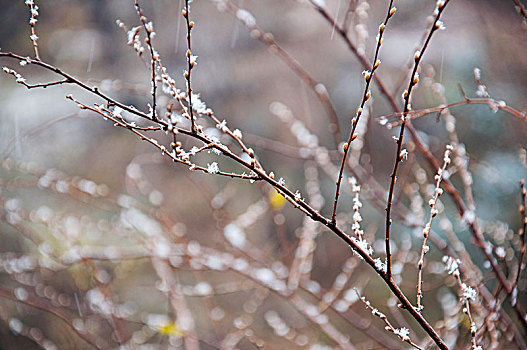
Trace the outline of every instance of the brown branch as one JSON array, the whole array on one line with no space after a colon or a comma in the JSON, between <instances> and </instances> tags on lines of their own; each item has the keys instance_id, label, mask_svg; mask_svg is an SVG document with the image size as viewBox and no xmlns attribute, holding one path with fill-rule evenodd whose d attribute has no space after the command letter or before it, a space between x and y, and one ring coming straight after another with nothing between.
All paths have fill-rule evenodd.
<instances>
[{"instance_id":1,"label":"brown branch","mask_svg":"<svg viewBox=\"0 0 527 350\"><path fill-rule=\"evenodd\" d=\"M421 311L423 308L421 301L423 296L422 289L422 284L423 280L422 275L424 263L424 256L428 251L428 247L427 242L430 232L433 218L439 213L436 207L439 196L444 192L440 187L441 182L443 178L446 168L451 161L450 157L450 153L452 150L452 146L448 144L446 151L445 151L443 167L439 170L435 177L436 182L435 186L434 195L430 202L431 207L429 220L425 226L423 230L423 235L424 237L421 250L420 257L418 263L418 271L417 294L417 299L416 308Z\"/></svg>"},{"instance_id":2,"label":"brown branch","mask_svg":"<svg viewBox=\"0 0 527 350\"><path fill-rule=\"evenodd\" d=\"M476 342L476 338L477 328L472 316L471 311L469 299L470 300L472 296L471 292L472 294L477 292L462 282L459 270L455 269L457 270L453 274L458 284L459 289L464 306L463 311L467 316L470 324L470 328L471 340L472 345L471 349L477 349L478 347ZM474 301L477 295L474 295Z\"/></svg>"},{"instance_id":3,"label":"brown branch","mask_svg":"<svg viewBox=\"0 0 527 350\"><path fill-rule=\"evenodd\" d=\"M347 141L344 145L342 159L337 181L331 218L332 222L335 222L341 183L343 177L343 173L349 150L351 146L351 142L358 136L355 132L364 108L366 103L371 96L370 84L377 68L380 66L380 60L378 59L383 36L387 24L390 18L394 15L396 10L393 6L393 0L391 0L389 4L386 16L383 23L379 27L379 31L375 53L370 69L363 72L366 82L365 88L363 94L362 100L354 118L353 118L351 123L352 127ZM320 7L312 2L318 9Z\"/></svg>"},{"instance_id":4,"label":"brown branch","mask_svg":"<svg viewBox=\"0 0 527 350\"><path fill-rule=\"evenodd\" d=\"M36 60L41 60L39 54L38 46L37 41L39 39L37 35L36 36L35 26L38 20L35 18L39 15L38 11L38 7L34 2L34 0L26 0L25 3L28 7L30 10L31 14L30 18L29 23L31 29L31 33L30 38L32 42L34 50Z\"/></svg>"},{"instance_id":5,"label":"brown branch","mask_svg":"<svg viewBox=\"0 0 527 350\"><path fill-rule=\"evenodd\" d=\"M465 95L463 100L446 105L411 111L407 112L407 119L412 120L431 114L436 114L440 116L442 112L448 109L469 104L485 104L489 106L489 108L497 110L502 110L526 122L527 122L527 113L506 105L504 101L497 101L491 98L469 98ZM379 123L388 127L389 128L401 125L402 121L399 119L404 113L398 112L376 118ZM391 122L387 121L392 118L398 119Z\"/></svg>"},{"instance_id":6,"label":"brown branch","mask_svg":"<svg viewBox=\"0 0 527 350\"><path fill-rule=\"evenodd\" d=\"M409 336L409 331L407 328L403 328L399 329L393 326L385 314L381 313L378 309L373 307L369 301L363 296L360 295L357 290L355 290L359 299L362 301L366 308L370 310L373 315L379 317L386 325L385 329L388 331L393 333L399 337L403 341L409 344L416 349L423 350L423 349L411 340Z\"/></svg>"},{"instance_id":7,"label":"brown branch","mask_svg":"<svg viewBox=\"0 0 527 350\"><path fill-rule=\"evenodd\" d=\"M217 170L212 171L208 168L198 166L188 160L183 159L177 156L177 152L169 153L166 147L160 144L155 140L146 136L138 131L139 129L114 116L110 111L106 110L102 106L90 107L77 100L70 95L69 94L66 98L76 103L80 109L86 109L101 115L102 117L114 122L114 126L122 127L137 135L140 139L148 142L164 154L168 155L174 162L180 163L189 166L191 170L197 170L206 173L212 173L217 175L248 180L258 181L263 180L257 176L224 172ZM224 148L215 143L208 143L205 148L215 148L219 150L224 150ZM251 167L245 162L244 162L246 166ZM241 158L238 159L243 162ZM190 133L192 132L188 131L186 132ZM213 141L207 140L209 142Z\"/></svg>"},{"instance_id":8,"label":"brown branch","mask_svg":"<svg viewBox=\"0 0 527 350\"><path fill-rule=\"evenodd\" d=\"M65 78L70 82L91 93L103 99L110 104L117 106L127 111L140 117L149 120L153 120L147 114L127 105L125 105L119 102L100 92L99 88L95 86L91 87L85 83L75 78L71 75L63 71L59 68L52 65L39 60L32 59L15 54L11 52L0 52L0 57L9 57L23 61L40 66L61 76ZM166 127L168 124L162 121L156 121Z\"/></svg>"},{"instance_id":9,"label":"brown branch","mask_svg":"<svg viewBox=\"0 0 527 350\"><path fill-rule=\"evenodd\" d=\"M515 4L519 13L526 19L527 19L527 10L523 4L518 0L512 0Z\"/></svg>"},{"instance_id":10,"label":"brown branch","mask_svg":"<svg viewBox=\"0 0 527 350\"><path fill-rule=\"evenodd\" d=\"M191 59L192 55L191 46L191 31L194 25L194 21L190 21L189 14L190 9L189 4L189 0L185 0L185 7L182 11L182 15L183 15L186 21L187 33L187 49L186 54L188 65L188 70L185 74L185 78L187 82L188 109L188 115L190 119L191 123L191 129L192 133L196 133L196 122L194 118L193 109L192 99L191 76L191 71L195 64Z\"/></svg>"},{"instance_id":11,"label":"brown branch","mask_svg":"<svg viewBox=\"0 0 527 350\"><path fill-rule=\"evenodd\" d=\"M494 259L486 250L487 245L479 229L477 223L473 222L468 225L476 244L482 251L485 257L489 262L493 270L497 277L500 284L507 284L507 280L495 262ZM422 154L433 169L438 169L441 165L425 145L411 123L408 123L406 126L418 151ZM352 53L357 57L364 69L368 69L368 60L359 52L357 48L349 38L345 30L341 27L325 12L320 13L327 19L329 23L335 27L337 31L345 42ZM459 214L462 218L467 210L459 193L448 179L443 180L444 190L448 192L452 198L457 208ZM373 77L382 94L387 100L391 107L396 113L401 113L393 95L389 92L380 76L377 74ZM527 320L523 317L524 313L519 305L515 305L515 309L525 327Z\"/></svg>"},{"instance_id":12,"label":"brown branch","mask_svg":"<svg viewBox=\"0 0 527 350\"><path fill-rule=\"evenodd\" d=\"M518 261L518 267L516 273L515 279L511 287L512 288L511 303L515 306L517 303L518 295L518 285L520 277L523 267L523 261L525 257L526 251L526 243L525 238L527 227L526 205L526 201L527 193L525 186L525 181L521 179L520 183L521 193L521 202L519 207L519 211L521 219L521 227L518 232L518 235L521 241L521 246L520 257Z\"/></svg>"},{"instance_id":13,"label":"brown branch","mask_svg":"<svg viewBox=\"0 0 527 350\"><path fill-rule=\"evenodd\" d=\"M440 21L441 16L446 6L450 0L446 0L443 2L439 1L436 8L437 12L434 21L427 37L420 51L416 52L414 55L414 65L407 90L403 94L404 104L401 128L397 142L397 149L391 178L386 210L387 214L386 214L385 247L386 251L387 277L391 279L391 259L390 236L390 230L392 222L391 213L393 197L397 175L397 171L400 163L405 157L402 151L402 145L406 123L406 114L411 110L410 101L411 94L419 79L417 71L420 63L434 33L441 28L442 23Z\"/></svg>"},{"instance_id":14,"label":"brown branch","mask_svg":"<svg viewBox=\"0 0 527 350\"><path fill-rule=\"evenodd\" d=\"M151 118L155 121L157 120L156 107L157 109L156 100L156 92L157 88L156 77L156 63L158 60L158 55L155 51L153 47L152 41L153 35L153 27L152 22L147 23L147 18L143 14L138 0L134 0L134 5L146 34L146 38L145 41L149 49L151 57L151 82L152 90L151 88L152 104L152 114Z\"/></svg>"}]
</instances>

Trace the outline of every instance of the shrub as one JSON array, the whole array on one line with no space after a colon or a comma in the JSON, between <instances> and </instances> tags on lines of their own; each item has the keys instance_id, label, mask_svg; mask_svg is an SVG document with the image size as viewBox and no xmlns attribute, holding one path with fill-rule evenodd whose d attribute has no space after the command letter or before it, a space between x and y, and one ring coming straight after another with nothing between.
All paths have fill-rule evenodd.
<instances>
[{"instance_id":1,"label":"shrub","mask_svg":"<svg viewBox=\"0 0 527 350\"><path fill-rule=\"evenodd\" d=\"M330 1L269 2L217 0L206 2L65 2L38 7L33 0L25 0L26 13L22 2L3 5L0 59L8 76L3 78L3 132L0 189L2 235L0 313L3 324L2 348L88 349L211 348L319 349L334 348L526 348L527 320L524 308L525 202L525 112L520 108L525 94L525 8L518 0L500 2Z\"/></svg>"}]
</instances>

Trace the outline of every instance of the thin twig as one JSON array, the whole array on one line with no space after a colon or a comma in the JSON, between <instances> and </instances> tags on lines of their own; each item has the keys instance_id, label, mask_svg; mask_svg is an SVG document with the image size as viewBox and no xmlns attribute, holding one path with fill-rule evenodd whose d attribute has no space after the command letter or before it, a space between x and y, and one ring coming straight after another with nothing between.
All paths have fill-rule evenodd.
<instances>
[{"instance_id":1,"label":"thin twig","mask_svg":"<svg viewBox=\"0 0 527 350\"><path fill-rule=\"evenodd\" d=\"M158 55L155 51L153 47L152 40L154 34L152 22L147 22L147 18L144 16L138 0L134 0L134 5L138 14L143 27L144 27L146 35L145 41L149 49L151 57L151 81L152 111L152 120L157 121L157 115L156 108L157 110L156 97L157 84L156 80L157 74L156 63L158 59Z\"/></svg>"},{"instance_id":2,"label":"thin twig","mask_svg":"<svg viewBox=\"0 0 527 350\"><path fill-rule=\"evenodd\" d=\"M518 294L518 285L521 273L524 268L523 262L525 257L526 251L526 243L525 239L527 227L526 205L526 201L527 193L525 186L525 181L521 179L520 183L521 193L521 202L519 207L519 211L521 219L521 227L518 232L521 243L520 257L518 261L518 267L516 273L515 279L511 287L513 291L512 294L511 302L514 306L517 304Z\"/></svg>"},{"instance_id":3,"label":"thin twig","mask_svg":"<svg viewBox=\"0 0 527 350\"><path fill-rule=\"evenodd\" d=\"M155 140L146 136L138 131L138 128L126 122L120 118L115 117L111 112L102 106L90 107L77 100L70 95L66 97L76 103L80 109L86 109L92 111L113 122L115 126L121 127L126 129L137 135L140 139L148 142L160 150L164 154L168 155L174 162L180 163L188 166L192 170L197 170L206 173L212 173L217 175L254 181L259 181L263 179L255 175L251 175L231 173L223 172L218 169L210 170L214 168L207 167L207 168L199 166L182 157L178 157L177 151L169 153L166 147L160 144ZM215 148L219 150L224 150L224 148L214 143L206 144L206 148ZM250 167L246 162L245 163L246 167ZM239 160L243 162L240 157Z\"/></svg>"},{"instance_id":4,"label":"thin twig","mask_svg":"<svg viewBox=\"0 0 527 350\"><path fill-rule=\"evenodd\" d=\"M412 120L431 114L436 114L441 115L443 111L456 107L471 104L485 104L491 106L496 109L502 110L526 122L527 122L527 113L506 105L504 101L497 101L491 98L469 98L465 96L463 100L448 104L424 109L409 111L407 114L407 119ZM401 125L402 121L399 119L404 113L398 112L376 118L379 123L390 128ZM396 118L396 120L389 122L390 118Z\"/></svg>"},{"instance_id":5,"label":"thin twig","mask_svg":"<svg viewBox=\"0 0 527 350\"><path fill-rule=\"evenodd\" d=\"M72 83L93 94L100 97L110 104L118 106L124 110L145 119L152 120L147 114L129 106L123 104L100 92L99 88L96 86L91 87L85 83L75 78L71 75L63 71L59 68L52 65L39 60L33 59L12 53L13 52L0 52L0 57L9 57L32 64L40 66L61 76L65 78ZM169 126L164 122L159 120L156 122L161 123L164 127Z\"/></svg>"},{"instance_id":6,"label":"thin twig","mask_svg":"<svg viewBox=\"0 0 527 350\"><path fill-rule=\"evenodd\" d=\"M191 81L191 71L195 64L193 61L193 57L191 49L191 31L194 25L194 21L190 21L189 15L190 9L189 4L189 0L185 0L185 7L182 11L182 15L183 15L186 21L187 33L187 49L186 54L188 66L187 70L185 73L185 78L187 82L188 109L188 116L191 122L191 129L192 133L196 133L196 123L193 112L192 94Z\"/></svg>"},{"instance_id":7,"label":"thin twig","mask_svg":"<svg viewBox=\"0 0 527 350\"><path fill-rule=\"evenodd\" d=\"M385 241L387 273L387 277L391 279L391 259L390 236L390 230L392 222L391 213L393 197L397 175L397 171L400 163L405 157L406 153L402 151L402 146L406 122L406 114L411 110L410 101L412 91L419 81L418 73L417 73L420 63L433 35L438 29L442 28L442 24L440 21L441 16L446 6L450 0L443 1L438 1L436 7L437 13L428 35L420 51L416 52L414 55L414 65L407 90L403 93L404 105L402 118L403 120L398 138L397 139L397 149L392 173L390 177L391 178L386 209L386 220Z\"/></svg>"},{"instance_id":8,"label":"thin twig","mask_svg":"<svg viewBox=\"0 0 527 350\"><path fill-rule=\"evenodd\" d=\"M519 1L521 0L512 0L515 4L519 13L526 19L527 19L527 10L525 6Z\"/></svg>"},{"instance_id":9,"label":"thin twig","mask_svg":"<svg viewBox=\"0 0 527 350\"><path fill-rule=\"evenodd\" d=\"M337 180L332 213L331 218L332 222L335 222L341 183L343 177L343 173L349 149L351 148L351 142L358 136L355 132L366 103L371 96L370 84L377 68L380 66L381 61L378 59L384 32L389 19L395 14L396 9L393 6L393 0L391 0L389 4L386 16L384 22L379 27L379 32L374 57L370 69L363 72L366 82L365 88L363 94L362 100L354 118L351 120L351 130L347 141L344 145L340 169ZM313 1L314 6L319 7Z\"/></svg>"},{"instance_id":10,"label":"thin twig","mask_svg":"<svg viewBox=\"0 0 527 350\"><path fill-rule=\"evenodd\" d=\"M69 83L73 82L68 79L64 79L59 81L55 81L46 83L31 84L27 83L23 77L20 74L13 70L6 67L3 67L3 71L7 74L13 75L16 78L16 82L23 85L28 89L39 88L46 88L52 86L65 84ZM26 61L22 61L20 62L24 62Z\"/></svg>"},{"instance_id":11,"label":"thin twig","mask_svg":"<svg viewBox=\"0 0 527 350\"><path fill-rule=\"evenodd\" d=\"M477 291L471 287L462 282L461 277L460 268L459 270L460 261L449 256L444 256L443 260L446 264L446 270L456 278L461 296L460 297L464 304L463 313L466 314L469 320L472 346L471 349L481 349L477 346L476 337L477 331L477 327L472 317L470 305L470 300L476 301L477 295Z\"/></svg>"},{"instance_id":12,"label":"thin twig","mask_svg":"<svg viewBox=\"0 0 527 350\"><path fill-rule=\"evenodd\" d=\"M386 315L381 312L376 308L374 308L368 300L363 296L362 297L356 289L355 291L358 297L363 303L371 312L375 316L379 317L386 325L385 329L393 333L399 337L403 341L409 344L416 349L425 350L419 346L412 341L409 336L409 329L402 327L404 328L399 329L393 326L387 318Z\"/></svg>"},{"instance_id":13,"label":"thin twig","mask_svg":"<svg viewBox=\"0 0 527 350\"><path fill-rule=\"evenodd\" d=\"M420 257L418 263L418 271L417 294L417 302L416 307L420 312L423 308L421 301L423 296L422 289L422 283L423 281L422 274L424 263L424 255L428 252L429 248L427 242L430 232L433 218L439 213L436 207L439 196L444 192L440 187L441 182L443 178L446 168L451 161L450 156L452 149L452 145L447 145L446 150L444 156L444 160L443 167L439 170L435 177L436 182L435 186L434 195L430 202L431 209L430 212L430 217L428 221L423 230L423 235L424 237L421 250Z\"/></svg>"},{"instance_id":14,"label":"thin twig","mask_svg":"<svg viewBox=\"0 0 527 350\"><path fill-rule=\"evenodd\" d=\"M38 10L38 6L34 3L34 0L25 0L25 4L29 7L31 14L30 21L29 19L29 24L31 29L31 33L30 38L32 42L34 50L36 60L41 60L39 53L37 41L40 38L36 35L35 26L38 20L36 18L39 14Z\"/></svg>"}]
</instances>

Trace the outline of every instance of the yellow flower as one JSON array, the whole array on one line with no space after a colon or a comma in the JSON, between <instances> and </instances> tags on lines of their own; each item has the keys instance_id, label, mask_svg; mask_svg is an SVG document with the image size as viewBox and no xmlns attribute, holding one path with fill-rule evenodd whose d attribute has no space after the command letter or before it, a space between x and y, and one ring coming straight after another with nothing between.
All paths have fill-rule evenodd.
<instances>
[{"instance_id":1,"label":"yellow flower","mask_svg":"<svg viewBox=\"0 0 527 350\"><path fill-rule=\"evenodd\" d=\"M282 209L285 205L287 201L283 196L276 191L272 191L269 196L269 201L270 205L274 210L278 210Z\"/></svg>"},{"instance_id":2,"label":"yellow flower","mask_svg":"<svg viewBox=\"0 0 527 350\"><path fill-rule=\"evenodd\" d=\"M164 325L160 325L157 329L157 332L163 335L169 336L178 337L182 336L183 332L183 330L177 325L175 321L169 323Z\"/></svg>"}]
</instances>

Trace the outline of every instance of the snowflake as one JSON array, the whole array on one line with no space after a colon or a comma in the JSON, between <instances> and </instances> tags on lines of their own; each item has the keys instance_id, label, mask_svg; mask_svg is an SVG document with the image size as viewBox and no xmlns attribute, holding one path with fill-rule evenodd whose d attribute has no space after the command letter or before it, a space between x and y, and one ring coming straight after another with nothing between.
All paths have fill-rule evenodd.
<instances>
[{"instance_id":1,"label":"snowflake","mask_svg":"<svg viewBox=\"0 0 527 350\"><path fill-rule=\"evenodd\" d=\"M381 259L377 258L375 260L374 258L375 266L377 269L377 270L385 273L386 271L386 266L385 262L381 261Z\"/></svg>"},{"instance_id":2,"label":"snowflake","mask_svg":"<svg viewBox=\"0 0 527 350\"><path fill-rule=\"evenodd\" d=\"M475 301L477 296L477 292L471 287L463 283L462 286L463 293L463 297L468 300Z\"/></svg>"},{"instance_id":3,"label":"snowflake","mask_svg":"<svg viewBox=\"0 0 527 350\"><path fill-rule=\"evenodd\" d=\"M201 114L206 114L207 112L207 107L205 103L200 99L200 96L201 95L192 93L192 97L193 109L197 112Z\"/></svg>"},{"instance_id":4,"label":"snowflake","mask_svg":"<svg viewBox=\"0 0 527 350\"><path fill-rule=\"evenodd\" d=\"M121 107L117 106L115 106L113 112L113 114L117 117L121 117L121 114L123 110Z\"/></svg>"},{"instance_id":5,"label":"snowflake","mask_svg":"<svg viewBox=\"0 0 527 350\"><path fill-rule=\"evenodd\" d=\"M233 132L233 135L238 138L241 139L242 139L242 133L239 129L235 129Z\"/></svg>"},{"instance_id":6,"label":"snowflake","mask_svg":"<svg viewBox=\"0 0 527 350\"><path fill-rule=\"evenodd\" d=\"M195 66L193 65L197 65L197 60L198 56L196 55L191 55L189 58L189 60L191 64L191 65Z\"/></svg>"},{"instance_id":7,"label":"snowflake","mask_svg":"<svg viewBox=\"0 0 527 350\"><path fill-rule=\"evenodd\" d=\"M373 254L373 249L366 241L362 240L357 240L356 238L352 237L352 239L360 249L370 256ZM377 260L376 262L375 261L377 267ZM385 268L384 266L383 270Z\"/></svg>"},{"instance_id":8,"label":"snowflake","mask_svg":"<svg viewBox=\"0 0 527 350\"><path fill-rule=\"evenodd\" d=\"M297 201L301 200L302 197L301 196L300 192L297 190L294 196L295 201Z\"/></svg>"},{"instance_id":9,"label":"snowflake","mask_svg":"<svg viewBox=\"0 0 527 350\"><path fill-rule=\"evenodd\" d=\"M211 174L215 174L219 172L219 168L217 163L215 162L211 162L213 163L207 164L207 172Z\"/></svg>"},{"instance_id":10,"label":"snowflake","mask_svg":"<svg viewBox=\"0 0 527 350\"><path fill-rule=\"evenodd\" d=\"M406 160L408 156L408 151L406 149L402 149L404 150L401 150L400 155L400 160Z\"/></svg>"},{"instance_id":11,"label":"snowflake","mask_svg":"<svg viewBox=\"0 0 527 350\"><path fill-rule=\"evenodd\" d=\"M217 128L225 132L227 128L226 127L226 120L224 120L215 126L217 127Z\"/></svg>"},{"instance_id":12,"label":"snowflake","mask_svg":"<svg viewBox=\"0 0 527 350\"><path fill-rule=\"evenodd\" d=\"M444 256L443 259L443 261L446 265L445 269L448 271L448 274L452 274L455 276L459 275L459 260L457 259L455 259L449 256Z\"/></svg>"},{"instance_id":13,"label":"snowflake","mask_svg":"<svg viewBox=\"0 0 527 350\"><path fill-rule=\"evenodd\" d=\"M404 327L400 329L394 329L394 334L398 335L403 341L405 341L409 340L409 330L406 328Z\"/></svg>"}]
</instances>

